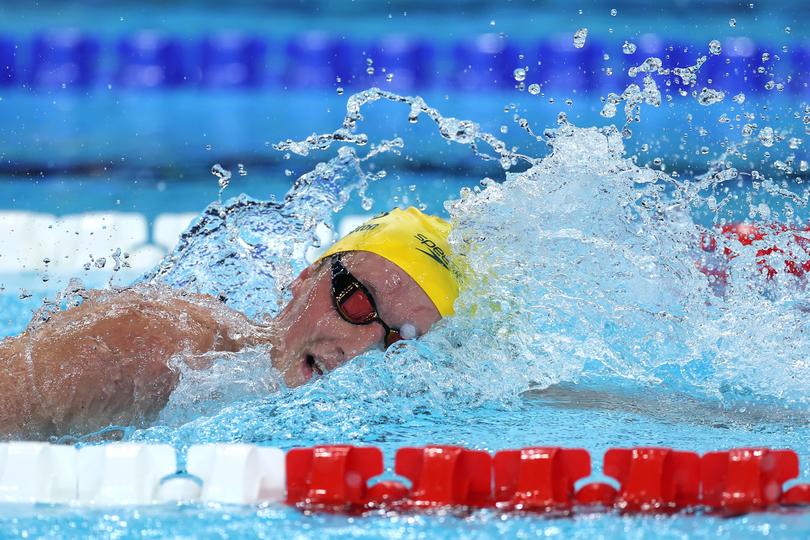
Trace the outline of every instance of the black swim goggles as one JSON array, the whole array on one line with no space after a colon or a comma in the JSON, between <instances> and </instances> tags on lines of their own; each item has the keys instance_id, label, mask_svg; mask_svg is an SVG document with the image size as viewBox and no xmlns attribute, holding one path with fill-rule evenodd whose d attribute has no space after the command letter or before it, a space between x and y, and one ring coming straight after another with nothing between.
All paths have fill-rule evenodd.
<instances>
[{"instance_id":1,"label":"black swim goggles","mask_svg":"<svg viewBox=\"0 0 810 540\"><path fill-rule=\"evenodd\" d=\"M385 332L384 341L385 348L402 339L399 329L390 328L379 316L374 299L366 287L350 273L342 263L338 255L332 257L331 268L331 289L333 301L336 309L341 318L354 325L366 325L376 322L380 323Z\"/></svg>"}]
</instances>

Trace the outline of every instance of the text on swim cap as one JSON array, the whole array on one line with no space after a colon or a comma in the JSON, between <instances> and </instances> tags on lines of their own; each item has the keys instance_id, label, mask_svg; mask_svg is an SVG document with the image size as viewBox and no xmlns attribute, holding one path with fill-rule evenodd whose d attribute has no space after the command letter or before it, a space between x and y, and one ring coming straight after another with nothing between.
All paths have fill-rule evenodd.
<instances>
[{"instance_id":1,"label":"text on swim cap","mask_svg":"<svg viewBox=\"0 0 810 540\"><path fill-rule=\"evenodd\" d=\"M420 243L429 250L426 250L417 248L417 250L429 256L449 271L451 262L442 248L437 245L431 240L421 233L414 236Z\"/></svg>"},{"instance_id":2,"label":"text on swim cap","mask_svg":"<svg viewBox=\"0 0 810 540\"><path fill-rule=\"evenodd\" d=\"M351 234L352 234L360 232L372 230L378 227L380 225L377 223L365 223L361 225L352 230L351 232L346 235Z\"/></svg>"}]
</instances>

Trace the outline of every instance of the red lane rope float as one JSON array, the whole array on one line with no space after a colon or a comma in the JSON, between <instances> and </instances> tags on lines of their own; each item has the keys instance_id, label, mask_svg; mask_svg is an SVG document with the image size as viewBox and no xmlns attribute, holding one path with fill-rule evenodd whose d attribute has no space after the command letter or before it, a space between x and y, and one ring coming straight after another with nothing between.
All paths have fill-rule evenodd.
<instances>
[{"instance_id":1,"label":"red lane rope float","mask_svg":"<svg viewBox=\"0 0 810 540\"><path fill-rule=\"evenodd\" d=\"M604 457L604 473L618 482L619 488L603 482L590 482L575 491L575 484L591 475L591 460L587 450L552 447L536 447L500 451L491 456L488 452L441 445L399 449L395 457L395 472L409 480L411 487L394 480L381 481L369 487L369 480L383 473L383 454L379 448L333 445L291 450L286 455L287 503L309 511L358 512L375 509L406 511L440 507L496 508L501 510L569 514L584 506L618 510L624 513L668 513L685 510L703 509L724 515L733 515L785 506L810 506L810 484L798 484L783 493L783 484L799 475L798 455L793 451L762 448L743 448L704 454L653 447L609 449Z\"/></svg>"},{"instance_id":2,"label":"red lane rope float","mask_svg":"<svg viewBox=\"0 0 810 540\"><path fill-rule=\"evenodd\" d=\"M777 223L761 225L755 225L743 223L733 223L721 226L717 232L705 231L700 236L700 247L703 252L716 254L718 246L718 236L737 241L741 246L762 245L755 253L759 270L771 279L778 274L778 270L768 259L775 254L784 259L784 271L800 278L810 271L810 242L808 234L810 226L800 228ZM722 259L711 261L698 261L698 268L706 275L713 278L718 285L726 285L728 277L728 272ZM722 251L722 255L727 261L740 255L729 246L725 246ZM787 248L787 252L776 245L768 245L764 242L781 236L783 245Z\"/></svg>"}]
</instances>

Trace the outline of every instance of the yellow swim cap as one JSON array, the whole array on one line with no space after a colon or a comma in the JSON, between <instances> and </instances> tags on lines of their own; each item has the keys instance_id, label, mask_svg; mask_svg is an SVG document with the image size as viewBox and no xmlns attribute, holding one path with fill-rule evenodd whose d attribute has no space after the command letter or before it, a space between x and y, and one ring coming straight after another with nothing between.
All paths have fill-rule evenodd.
<instances>
[{"instance_id":1,"label":"yellow swim cap","mask_svg":"<svg viewBox=\"0 0 810 540\"><path fill-rule=\"evenodd\" d=\"M322 255L321 259L337 253L352 251L365 251L377 254L400 267L423 289L443 317L453 313L453 304L459 293L460 272L451 259L448 238L451 227L449 223L435 216L424 214L414 207L403 210L397 208L374 217L356 228L338 241Z\"/></svg>"}]
</instances>

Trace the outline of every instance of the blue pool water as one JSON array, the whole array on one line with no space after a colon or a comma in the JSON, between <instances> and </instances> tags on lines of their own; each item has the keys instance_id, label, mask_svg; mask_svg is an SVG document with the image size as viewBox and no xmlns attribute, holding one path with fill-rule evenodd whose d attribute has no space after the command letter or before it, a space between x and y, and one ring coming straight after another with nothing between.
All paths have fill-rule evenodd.
<instances>
[{"instance_id":1,"label":"blue pool water","mask_svg":"<svg viewBox=\"0 0 810 540\"><path fill-rule=\"evenodd\" d=\"M784 272L767 281L759 270L757 248L718 237L739 256L721 262L729 271L728 286L719 292L699 269L701 231L729 221L807 223L804 152L807 118L806 91L750 92L742 104L730 98L706 107L656 75L663 102L657 107L641 96L640 123L631 123L632 137L622 138L625 99L614 117L600 116L608 89L569 95L565 87L536 96L505 85L493 91L431 87L420 93L436 112L423 111L415 124L408 121L410 105L384 99L364 105L355 132L368 135L368 144L335 143L321 151L295 144L276 152L271 145L339 129L352 93L286 91L270 84L246 93L217 94L186 88L140 93L101 88L77 93L7 90L0 101L6 174L0 184L6 246L0 254L0 337L20 333L41 303L79 276L87 286L153 281L185 286L203 292L225 293L231 306L256 317L274 312L275 285L304 267L317 221L339 230L344 220L398 205L415 204L454 220L454 243L475 276L457 304L457 317L442 321L427 337L384 352L371 351L325 377L298 389L266 392L277 381L255 350L216 358L210 370L186 373L163 413L150 425L118 426L105 436L171 444L181 451L200 442L246 442L288 448L340 442L380 446L390 468L397 447L443 442L492 451L538 445L587 447L598 470L603 452L611 447L666 446L699 452L745 446L792 448L801 456L801 481L810 482L810 324L806 283ZM810 512L782 510L727 519L709 515L623 516L609 511L558 519L490 512L349 516L303 514L280 505L242 506L192 504L175 506L101 507L0 505L0 537L414 537L741 538L810 536ZM502 16L477 13L440 36L450 45L468 34L507 28L518 42L537 39L511 10ZM806 38L790 15L778 15L767 28L745 12L735 15L754 41L793 44ZM188 236L174 253L177 235L210 204L222 211L203 235ZM577 13L544 22L548 27L615 26L608 7L581 25ZM706 25L689 36L708 54L708 40L733 32L722 10L713 29ZM95 264L118 247L132 252L133 267L114 272L111 264ZM207 22L182 32L170 19L190 20L176 13L156 23L190 41ZM210 168L219 161L232 172L231 183L222 193ZM15 14L19 33L36 30L29 11ZM256 32L250 17L228 12L222 19ZM125 12L120 22L137 29L150 14ZM74 433L59 442L93 443L105 435ZM617 49L625 39L592 30L592 37ZM360 23L356 42L375 39L370 22ZM87 11L68 9L61 15L79 25ZM287 14L292 35L306 28L300 17ZM670 21L663 31L683 38L683 27ZM385 143L392 148L367 160L359 159ZM113 42L118 34L107 26L96 35ZM641 16L622 25L644 27ZM243 293L261 291L261 304Z\"/></svg>"}]
</instances>

